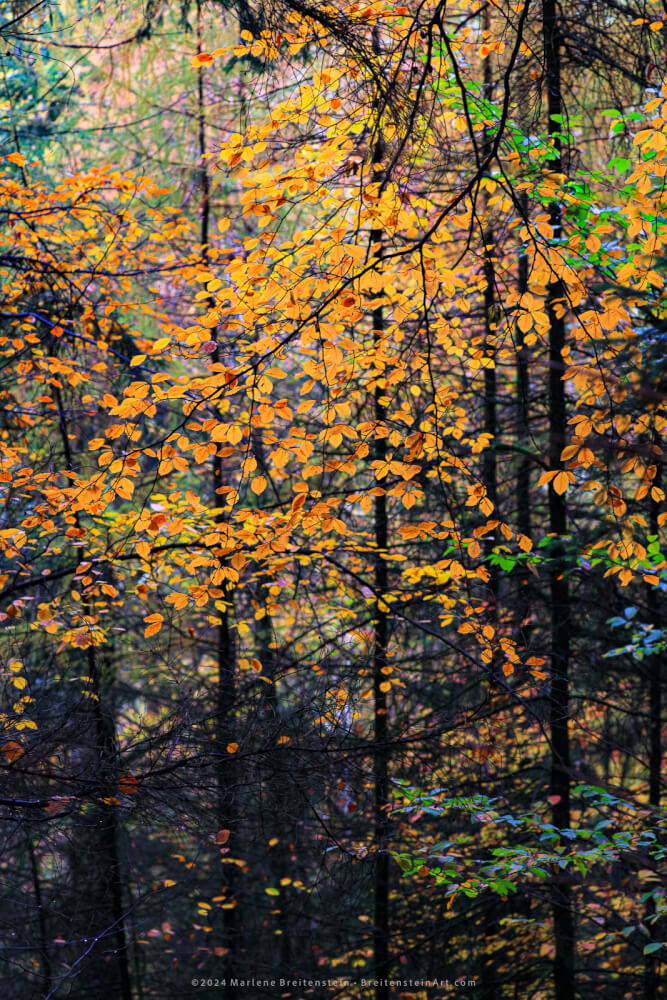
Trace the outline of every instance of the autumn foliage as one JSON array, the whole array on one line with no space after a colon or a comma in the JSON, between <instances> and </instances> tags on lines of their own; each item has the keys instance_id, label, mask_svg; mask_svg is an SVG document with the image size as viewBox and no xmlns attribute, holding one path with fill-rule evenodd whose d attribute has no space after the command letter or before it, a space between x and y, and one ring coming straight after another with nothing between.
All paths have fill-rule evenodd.
<instances>
[{"instance_id":1,"label":"autumn foliage","mask_svg":"<svg viewBox=\"0 0 667 1000\"><path fill-rule=\"evenodd\" d=\"M60 43L85 49L71 107L54 109L44 138L32 133L20 102L1 137L0 623L4 654L1 740L5 980L13 997L147 998L180 995L440 998L463 975L476 996L491 998L659 997L664 928L661 744L665 593L663 440L665 428L667 89L660 77L667 26L661 5L648 0L601 12L592 2L372 3L221 5L128 5L128 21L69 2L43 42L44 12L19 3L0 33L17 42L7 79L48 81ZM276 993L255 984L265 979L295 980ZM55 128L73 135L65 154Z\"/></svg>"}]
</instances>

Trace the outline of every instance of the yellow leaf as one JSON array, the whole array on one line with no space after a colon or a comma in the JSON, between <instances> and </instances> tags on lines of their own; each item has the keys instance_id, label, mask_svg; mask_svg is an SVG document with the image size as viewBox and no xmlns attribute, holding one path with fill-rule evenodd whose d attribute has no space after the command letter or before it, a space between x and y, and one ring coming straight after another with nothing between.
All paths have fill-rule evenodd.
<instances>
[{"instance_id":1,"label":"yellow leaf","mask_svg":"<svg viewBox=\"0 0 667 1000\"><path fill-rule=\"evenodd\" d=\"M188 594L178 593L167 595L166 602L172 604L175 608L180 610L186 606L190 600Z\"/></svg>"},{"instance_id":2,"label":"yellow leaf","mask_svg":"<svg viewBox=\"0 0 667 1000\"><path fill-rule=\"evenodd\" d=\"M537 487L548 483L556 476L557 472L555 471L549 471L542 473L537 482Z\"/></svg>"},{"instance_id":3,"label":"yellow leaf","mask_svg":"<svg viewBox=\"0 0 667 1000\"><path fill-rule=\"evenodd\" d=\"M223 424L218 424L212 429L211 434L211 440L217 442L223 441L228 439L228 433L229 429L227 425Z\"/></svg>"},{"instance_id":4,"label":"yellow leaf","mask_svg":"<svg viewBox=\"0 0 667 1000\"><path fill-rule=\"evenodd\" d=\"M129 363L131 367L139 366L144 362L146 358L146 354L139 354L132 357Z\"/></svg>"},{"instance_id":5,"label":"yellow leaf","mask_svg":"<svg viewBox=\"0 0 667 1000\"><path fill-rule=\"evenodd\" d=\"M570 477L567 472L562 471L557 474L553 480L553 487L556 493L562 495L567 489L570 483Z\"/></svg>"},{"instance_id":6,"label":"yellow leaf","mask_svg":"<svg viewBox=\"0 0 667 1000\"><path fill-rule=\"evenodd\" d=\"M134 490L134 484L130 478L121 478L115 488L117 494L123 498L128 499L132 497Z\"/></svg>"},{"instance_id":7,"label":"yellow leaf","mask_svg":"<svg viewBox=\"0 0 667 1000\"><path fill-rule=\"evenodd\" d=\"M150 555L150 548L149 544L145 541L139 541L136 546L136 551L138 555L142 558L147 560Z\"/></svg>"},{"instance_id":8,"label":"yellow leaf","mask_svg":"<svg viewBox=\"0 0 667 1000\"><path fill-rule=\"evenodd\" d=\"M263 476L257 476L252 482L251 487L253 491L256 495L260 495L265 489L267 485L267 479Z\"/></svg>"}]
</instances>

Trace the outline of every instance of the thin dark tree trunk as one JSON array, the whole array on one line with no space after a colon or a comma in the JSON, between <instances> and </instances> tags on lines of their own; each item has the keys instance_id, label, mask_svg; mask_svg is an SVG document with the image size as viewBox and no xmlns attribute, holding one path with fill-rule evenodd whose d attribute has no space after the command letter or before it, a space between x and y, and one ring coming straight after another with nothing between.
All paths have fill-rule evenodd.
<instances>
[{"instance_id":1,"label":"thin dark tree trunk","mask_svg":"<svg viewBox=\"0 0 667 1000\"><path fill-rule=\"evenodd\" d=\"M118 848L118 837L116 809L113 804L103 803L101 829L102 853L104 868L102 897L109 896L114 930L115 952L118 964L120 983L120 997L124 1000L132 1000L133 993L130 979L120 858ZM95 717L96 742L101 761L103 782L106 787L104 798L117 795L118 770L118 758L114 720L109 708L109 677L102 678L95 647L91 645L87 649L89 674L92 680L92 687ZM101 974L104 979L109 975L102 970ZM86 609L86 615L91 614L91 610Z\"/></svg>"},{"instance_id":2,"label":"thin dark tree trunk","mask_svg":"<svg viewBox=\"0 0 667 1000\"><path fill-rule=\"evenodd\" d=\"M98 886L98 914L110 914L119 976L119 994L109 982L109 993L99 992L100 997L113 995L121 1000L132 1000L133 994L129 969L121 868L118 846L118 832L115 806L103 800L113 798L117 794L118 774L118 758L114 718L110 705L113 687L109 671L102 677L95 646L91 644L87 649L88 674L90 678L93 707L95 746L102 788L100 832L101 874ZM58 387L54 387L54 398L59 416L59 426L67 470L74 471L68 424L61 392ZM98 991L109 981L109 968L105 962L99 961ZM94 608L84 599L82 607L85 617L91 620ZM101 932L106 929L107 918L103 915ZM79 515L75 513L76 526L80 528ZM79 549L76 562L81 561Z\"/></svg>"},{"instance_id":3,"label":"thin dark tree trunk","mask_svg":"<svg viewBox=\"0 0 667 1000\"><path fill-rule=\"evenodd\" d=\"M493 360L493 367L484 367L484 430L488 437L487 446L482 457L482 478L488 499L493 503L496 516L498 507L498 485L497 450L498 440L496 350L496 334L499 311L496 299L496 254L495 235L489 216L488 193L484 198L483 208L485 215L482 232L484 261L484 356ZM482 990L483 1000L496 1000L498 971L493 945L498 925L499 909L497 898L493 895L487 905L487 914L484 932ZM490 557L496 541L492 533L485 536L484 548L490 577L489 584L492 602L491 611L497 625L499 614L500 567L490 562ZM492 102L494 87L490 53L483 62L484 95L485 101ZM481 26L485 43L491 28L490 6L485 4L482 11ZM486 160L492 153L492 131L485 126L483 137L483 155ZM494 661L489 676L490 685L495 685L495 677L501 666ZM480 775L480 795L488 791L484 777Z\"/></svg>"},{"instance_id":4,"label":"thin dark tree trunk","mask_svg":"<svg viewBox=\"0 0 667 1000\"><path fill-rule=\"evenodd\" d=\"M649 693L649 805L656 810L660 808L662 768L662 665L660 654L650 657ZM660 979L655 955L649 953L645 958L644 989L644 1000L658 1000ZM649 617L649 621L657 628L663 627L658 588L647 584L646 598ZM659 537L658 513L660 505L656 500L650 499L649 527L651 535ZM661 940L660 930L654 919L648 919L647 925L652 942ZM662 466L658 462L656 475L653 485L659 489L662 484ZM646 909L647 918L655 917L655 901L650 899ZM658 435L654 434L654 445L659 447Z\"/></svg>"},{"instance_id":5,"label":"thin dark tree trunk","mask_svg":"<svg viewBox=\"0 0 667 1000\"><path fill-rule=\"evenodd\" d=\"M523 332L517 322L516 328L516 439L522 450L519 454L516 476L516 506L517 528L520 533L529 538L532 532L530 486L530 469L531 459L522 449L527 449L530 439L529 368ZM531 605L531 588L526 578L527 572L525 566L519 564L516 571L517 589L515 622L519 640L523 644L529 644L530 626L522 624L529 614ZM518 258L518 292L521 297L528 291L529 265L528 253L525 248ZM527 219L529 209L527 196L523 192L520 197L520 204L523 217Z\"/></svg>"},{"instance_id":6,"label":"thin dark tree trunk","mask_svg":"<svg viewBox=\"0 0 667 1000\"><path fill-rule=\"evenodd\" d=\"M550 786L553 824L560 828L570 828L570 752L568 726L569 709L570 601L565 544L567 513L565 494L556 492L552 481L549 487L549 529L556 541L550 568L551 668L550 711L551 767ZM549 319L549 465L551 470L563 468L560 456L565 443L566 427L565 385L562 379L563 349L565 345L565 305L562 283L555 275L547 290L547 311ZM574 974L575 943L570 881L563 872L552 884L552 910L555 942L554 975L555 1000L574 1000L575 991ZM559 25L556 0L543 0L543 37L547 95L548 127L554 150L550 163L551 170L560 173L564 169L560 136L563 111L560 71L560 48ZM556 246L562 234L562 217L560 205L555 200L550 207L550 221Z\"/></svg>"},{"instance_id":7,"label":"thin dark tree trunk","mask_svg":"<svg viewBox=\"0 0 667 1000\"><path fill-rule=\"evenodd\" d=\"M215 710L215 740L217 765L217 817L220 828L230 830L229 847L238 845L239 817L235 795L237 765L233 754L227 753L226 747L234 741L234 708L236 695L235 644L230 622L233 600L232 587L227 581L223 584L226 608L220 612L220 624L216 626L217 687ZM225 1000L236 1000L238 993L234 980L238 972L240 918L236 885L237 880L233 865L225 865L225 904L223 910L223 946L226 950L223 966L224 994ZM205 100L204 89L204 69L200 65L197 78L199 175L200 197L200 236L203 264L208 262L211 207L210 202L210 181L206 159L207 147ZM217 453L213 457L211 475L211 487L214 504L218 504L221 490L225 484L221 458ZM197 1L197 53L202 52L202 3ZM211 331L211 339L216 344L211 359L212 363L219 363L218 329L214 327ZM211 298L208 306L215 309L215 301Z\"/></svg>"},{"instance_id":8,"label":"thin dark tree trunk","mask_svg":"<svg viewBox=\"0 0 667 1000\"><path fill-rule=\"evenodd\" d=\"M389 975L389 887L388 818L387 810L389 801L388 770L389 765L387 695L381 688L387 679L384 669L387 665L388 617L382 597L387 593L388 576L386 556L388 535L387 501L384 493L375 497L374 512L375 554L374 581L377 598L375 612L373 674L374 708L374 733L375 839L376 845L374 891L375 906L374 923L374 958L375 976L379 983L376 989L376 1000L389 1000L389 988L384 983ZM374 415L378 428L383 427L386 412L381 400L385 390L375 386ZM383 310L379 308L373 311L373 319L376 344L381 342L384 322ZM386 438L375 436L375 460L385 463L386 459Z\"/></svg>"},{"instance_id":9,"label":"thin dark tree trunk","mask_svg":"<svg viewBox=\"0 0 667 1000\"><path fill-rule=\"evenodd\" d=\"M383 687L387 679L389 620L387 606L383 599L388 587L388 569L386 557L388 540L388 518L386 493L374 497L374 539L375 543L374 578L376 601L374 616L373 662L374 744L373 768L374 774L374 823L375 845L374 874L374 921L373 940L375 987L375 1000L389 1000L391 990L387 984L390 965L389 951L390 935L389 893L390 875L388 846L389 764L388 721L388 703L387 694ZM386 410L383 400L386 390L381 382L382 376L378 370L373 403L376 429L373 458L380 463L385 463L387 458L387 445L384 430ZM376 351L381 354L385 327L384 309L380 306L372 311L373 332ZM382 257L382 230L373 230L370 235L372 254ZM384 153L384 143L379 135L373 152L373 164L381 164ZM375 48L380 48L376 37Z\"/></svg>"},{"instance_id":10,"label":"thin dark tree trunk","mask_svg":"<svg viewBox=\"0 0 667 1000\"><path fill-rule=\"evenodd\" d=\"M289 864L289 858L286 850L283 818L285 795L285 787L281 780L277 780L271 767L279 752L277 741L281 731L280 709L276 684L276 655L272 645L275 636L272 619L267 609L271 579L268 574L262 574L258 581L256 596L257 603L264 608L264 613L257 623L258 656L262 669L262 676L268 680L262 716L262 749L268 756L269 768L262 797L266 809L264 828L270 840L274 838L280 842L270 853L269 867L273 884L280 891L276 903L278 928L281 932L276 947L275 961L281 975L290 976L292 960L292 941L288 916L290 888L280 884L281 877ZM253 435L253 451L260 467L268 477L269 471L265 457L261 434Z\"/></svg>"},{"instance_id":11,"label":"thin dark tree trunk","mask_svg":"<svg viewBox=\"0 0 667 1000\"><path fill-rule=\"evenodd\" d=\"M659 655L654 655L651 661L649 692L649 804L657 809L660 804L662 772L662 706L661 659ZM661 612L659 591L653 586L647 585L647 592L646 596L650 622L658 629L663 623ZM659 502L651 499L649 516L650 534L659 537ZM662 466L658 462L656 475L652 485L658 489L662 488ZM659 447L659 439L656 433L653 444Z\"/></svg>"},{"instance_id":12,"label":"thin dark tree trunk","mask_svg":"<svg viewBox=\"0 0 667 1000\"><path fill-rule=\"evenodd\" d=\"M516 379L517 385L517 435L520 443L527 445L530 433L529 390L529 377L528 360L524 344L524 334L517 325L516 331L517 345ZM530 482L530 458L526 455L521 455L517 472L516 488L517 492L517 526L519 531L527 537L531 537ZM529 262L527 252L523 251L520 255L518 265L518 289L520 295L524 295L528 289ZM528 200L524 192L521 197L521 206L524 217L528 216Z\"/></svg>"},{"instance_id":13,"label":"thin dark tree trunk","mask_svg":"<svg viewBox=\"0 0 667 1000\"><path fill-rule=\"evenodd\" d=\"M495 238L493 228L487 217L482 234L484 245L484 353L494 361L493 366L484 368L484 431L489 437L488 445L483 454L482 474L487 496L497 510L498 503L497 448L498 423L497 418L497 380L495 364L495 348L498 310L496 300ZM493 80L491 68L491 58L490 53L484 61L484 98L490 102L493 96ZM490 588L493 596L494 610L496 614L499 591L499 567L493 564L489 567L490 577ZM486 160L492 149L492 133L485 127L483 139L483 154ZM484 5L482 17L482 29L487 33L490 29L490 18L489 5ZM494 545L494 538L490 534L484 543L488 557ZM488 198L485 198L484 210L488 214Z\"/></svg>"},{"instance_id":14,"label":"thin dark tree trunk","mask_svg":"<svg viewBox=\"0 0 667 1000\"><path fill-rule=\"evenodd\" d=\"M48 941L45 912L37 862L34 846L31 839L28 839L28 849L38 921L39 935L39 947L41 958L44 991L44 995L49 995L52 985L52 970L48 947Z\"/></svg>"}]
</instances>

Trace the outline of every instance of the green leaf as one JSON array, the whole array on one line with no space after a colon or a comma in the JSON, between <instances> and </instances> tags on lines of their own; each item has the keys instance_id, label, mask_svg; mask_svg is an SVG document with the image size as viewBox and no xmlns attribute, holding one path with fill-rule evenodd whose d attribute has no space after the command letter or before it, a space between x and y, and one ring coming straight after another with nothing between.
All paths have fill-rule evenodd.
<instances>
[{"instance_id":1,"label":"green leaf","mask_svg":"<svg viewBox=\"0 0 667 1000\"><path fill-rule=\"evenodd\" d=\"M643 952L646 955L652 954L656 952L663 947L663 942L652 942L644 947Z\"/></svg>"}]
</instances>

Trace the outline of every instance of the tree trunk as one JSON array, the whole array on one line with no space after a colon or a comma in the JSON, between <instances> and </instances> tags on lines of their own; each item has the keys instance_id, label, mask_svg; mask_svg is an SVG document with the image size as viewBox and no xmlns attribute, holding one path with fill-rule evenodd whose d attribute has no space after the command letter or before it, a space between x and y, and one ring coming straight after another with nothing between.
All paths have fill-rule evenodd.
<instances>
[{"instance_id":1,"label":"tree trunk","mask_svg":"<svg viewBox=\"0 0 667 1000\"><path fill-rule=\"evenodd\" d=\"M496 302L495 239L492 224L485 218L482 236L484 245L484 355L492 359L493 367L484 367L484 431L490 437L483 455L482 474L487 496L497 511L498 501L497 458L497 437L498 433L497 410L497 384L495 358L497 319L499 311ZM484 99L490 102L493 96L493 84L490 54L484 61ZM499 567L491 564L489 580L496 617L499 588ZM492 149L492 133L485 127L483 137L483 155L486 160ZM482 16L482 28L485 33L490 31L489 6L485 4ZM494 546L494 538L490 534L485 540L485 549L488 557ZM484 197L484 213L488 216L488 197Z\"/></svg>"},{"instance_id":2,"label":"tree trunk","mask_svg":"<svg viewBox=\"0 0 667 1000\"><path fill-rule=\"evenodd\" d=\"M662 752L661 741L662 731L662 666L660 654L654 654L649 660L649 805L656 811L660 808ZM644 992L644 1000L657 1000L660 980L655 954L645 955ZM646 584L646 599L650 623L661 629L663 620L660 613L659 591L656 587ZM650 534L658 537L659 531L658 517L660 504L651 498L649 518ZM661 940L662 936L658 925L652 918L647 921L651 942ZM660 488L662 484L662 465L658 462L653 486ZM655 917L655 902L650 898L646 908L646 917L651 918ZM655 432L653 444L659 448L659 436Z\"/></svg>"},{"instance_id":3,"label":"tree trunk","mask_svg":"<svg viewBox=\"0 0 667 1000\"><path fill-rule=\"evenodd\" d=\"M99 877L95 889L95 915L100 924L94 928L96 941L91 953L90 983L95 985L100 1000L105 997L123 1000L133 1000L128 958L120 858L118 848L118 831L115 805L103 800L115 798L118 788L118 759L115 721L110 705L113 688L112 670L108 668L102 676L95 646L90 644L86 653L93 705L93 723L95 739L95 754L102 794L99 840L101 860ZM60 389L56 386L53 393L59 417L59 426L66 467L70 471L74 471L67 418ZM107 940L110 935L114 941L118 972L118 984L111 979L109 966L100 954L99 943ZM85 618L92 619L94 610L88 600L84 600L81 605ZM74 513L76 527L80 527L79 515ZM80 560L80 550L77 550L77 564Z\"/></svg>"},{"instance_id":4,"label":"tree trunk","mask_svg":"<svg viewBox=\"0 0 667 1000\"><path fill-rule=\"evenodd\" d=\"M516 344L516 435L517 443L527 450L530 439L529 381L528 358L524 343L524 334L518 323L515 328ZM522 451L519 456L516 474L516 512L518 532L529 538L532 532L530 486L530 473L531 457ZM527 573L525 566L519 563L516 574L518 592L516 599L516 615L515 619L518 641L527 647L529 641L530 627L522 624L531 611L531 589L526 579ZM518 292L521 297L528 291L529 259L525 249L519 256L518 267ZM527 196L523 192L520 197L521 212L527 220L529 208Z\"/></svg>"},{"instance_id":5,"label":"tree trunk","mask_svg":"<svg viewBox=\"0 0 667 1000\"><path fill-rule=\"evenodd\" d=\"M374 514L375 548L374 586L377 594L374 628L373 685L374 699L374 782L375 790L374 819L376 848L374 882L375 913L374 918L374 972L379 984L376 988L376 1000L389 1000L389 988L384 984L389 974L389 856L387 848L389 787L388 782L388 766L389 762L388 741L387 695L381 688L387 677L383 670L387 665L388 629L388 616L383 598L387 591L388 577L386 557L388 534L387 499L384 493L375 497ZM375 386L374 414L378 429L384 424L386 412L381 400L385 389ZM373 311L375 345L381 344L384 320L382 307ZM375 460L386 462L386 438L375 436Z\"/></svg>"},{"instance_id":6,"label":"tree trunk","mask_svg":"<svg viewBox=\"0 0 667 1000\"><path fill-rule=\"evenodd\" d=\"M519 442L527 445L530 433L529 394L529 376L527 355L524 349L524 335L517 324L516 331L517 357L516 368L517 396L517 434ZM517 525L519 532L530 538L531 534L530 487L530 458L526 455L520 456L516 482L517 498ZM521 296L528 291L528 272L529 264L527 251L520 254L518 265L518 289ZM521 206L524 217L528 216L528 199L523 192L521 198Z\"/></svg>"},{"instance_id":7,"label":"tree trunk","mask_svg":"<svg viewBox=\"0 0 667 1000\"><path fill-rule=\"evenodd\" d=\"M47 926L38 867L34 846L29 836L27 844L37 913L39 933L39 952L40 950L44 993L45 997L51 992L52 984L52 970L48 946Z\"/></svg>"},{"instance_id":8,"label":"tree trunk","mask_svg":"<svg viewBox=\"0 0 667 1000\"><path fill-rule=\"evenodd\" d=\"M100 883L100 909L103 913L110 904L116 957L119 975L119 992L115 991L109 979L108 965L99 962L100 981L97 996L125 1000L132 1000L133 995L129 969L121 868L118 846L117 811L115 804L102 803L101 839L102 873ZM118 758L114 718L108 707L110 692L109 676L102 678L95 647L88 646L88 665L94 703L96 741L102 773L102 781L105 786L104 797L112 797L117 794L118 778Z\"/></svg>"},{"instance_id":9,"label":"tree trunk","mask_svg":"<svg viewBox=\"0 0 667 1000\"><path fill-rule=\"evenodd\" d=\"M489 436L482 460L482 479L488 499L494 504L494 517L498 509L498 488L497 449L498 439L496 355L496 334L499 312L496 296L496 254L495 235L489 216L489 196L486 192L483 200L484 222L482 235L484 260L484 356L492 360L493 367L484 367L484 431ZM496 1000L498 972L494 944L500 910L496 896L492 895L487 904L487 917L483 935L482 994L483 1000ZM500 566L490 563L490 557L496 541L493 532L485 535L484 550L488 562L491 611L497 629L499 612ZM491 103L493 96L493 79L490 53L483 61L484 99ZM482 11L481 24L484 44L491 29L490 6L485 4ZM485 160L492 154L492 131L485 126L483 134L483 155ZM489 674L490 691L494 690L500 666L494 656ZM480 775L480 794L488 794L488 782Z\"/></svg>"},{"instance_id":10,"label":"tree trunk","mask_svg":"<svg viewBox=\"0 0 667 1000\"><path fill-rule=\"evenodd\" d=\"M565 495L557 493L552 482L549 487L549 529L556 539L550 571L551 666L550 712L551 770L550 788L553 824L560 828L570 828L570 755L568 725L569 706L570 602L565 545L567 514ZM565 343L565 303L561 281L554 275L547 289L547 312L549 319L549 465L551 470L562 468L560 456L565 443L566 425L565 385L562 378L563 350ZM574 1000L574 930L570 879L563 875L552 883L552 910L555 942L554 985L556 1000ZM556 0L543 0L543 33L549 133L554 147L550 168L555 172L562 172L563 163L560 135L563 110L560 74L560 40ZM555 200L550 207L550 221L555 245L562 235L562 218L560 206Z\"/></svg>"},{"instance_id":11,"label":"tree trunk","mask_svg":"<svg viewBox=\"0 0 667 1000\"><path fill-rule=\"evenodd\" d=\"M374 732L374 822L375 844L374 875L374 928L373 932L374 974L378 984L375 988L375 1000L389 1000L390 992L387 982L390 967L389 950L390 933L389 920L389 888L390 876L388 846L389 764L387 693L382 689L386 680L389 619L387 606L383 599L388 587L388 570L386 557L388 538L387 498L384 492L374 497L374 539L375 543L374 582L376 601L374 616L373 666ZM387 409L382 401L386 391L376 356L377 380L374 392L374 418L376 425L374 459L385 464L387 457L387 442L383 435ZM377 355L381 355L384 333L384 309L379 305L372 313L374 343ZM373 230L371 234L371 252L382 258L382 230ZM374 147L373 164L381 164L384 153L384 144L380 135ZM376 38L375 49L379 48Z\"/></svg>"},{"instance_id":12,"label":"tree trunk","mask_svg":"<svg viewBox=\"0 0 667 1000\"><path fill-rule=\"evenodd\" d=\"M234 740L234 709L236 693L235 646L230 621L233 597L230 582L225 580L224 585L226 610L220 612L221 623L216 627L217 688L215 710L215 751L217 762L217 820L220 828L230 830L228 844L232 850L238 846L239 834L238 826L239 820L235 791L237 766L233 755L227 753L226 747ZM236 1000L238 993L234 980L238 973L240 916L236 891L237 873L234 865L225 865L223 874L225 902L223 906L223 946L226 951L223 964L224 994L225 1000ZM210 181L206 158L207 146L204 86L204 69L200 66L198 70L197 90L198 106L198 136L200 200L200 237L203 264L208 262L208 246L210 226ZM212 460L211 483L213 504L217 505L224 482L221 458L216 453ZM197 0L197 53L202 52L202 4ZM220 362L217 326L211 330L211 339L216 345L211 357L212 364ZM215 302L212 297L208 306L215 309Z\"/></svg>"}]
</instances>

